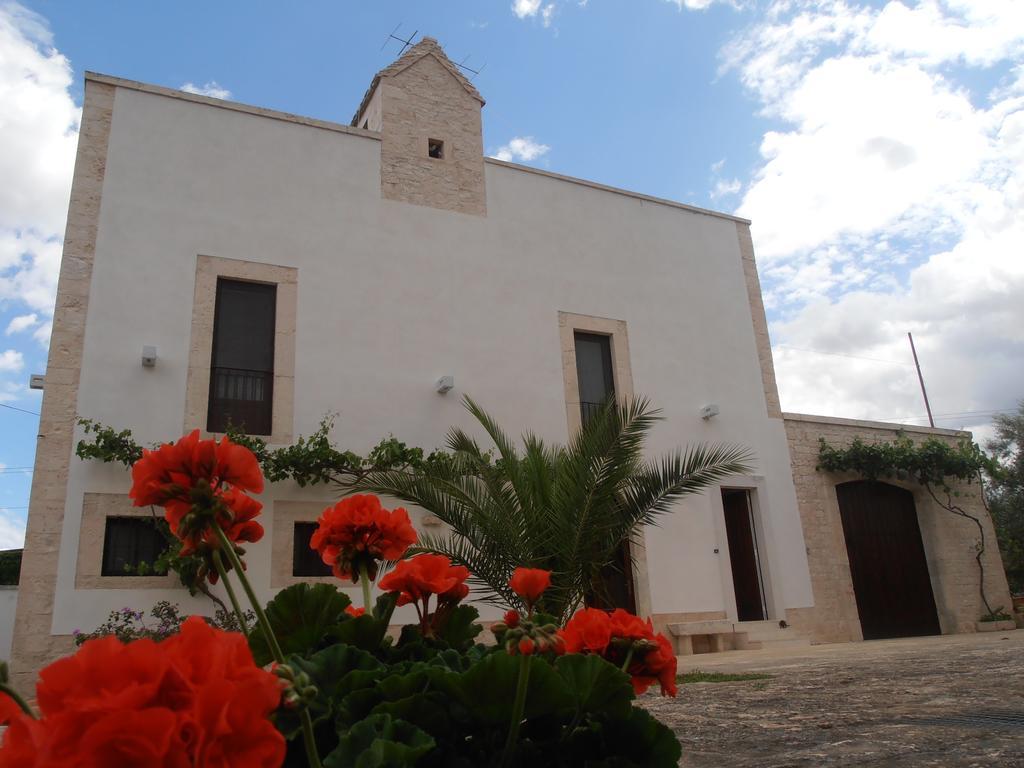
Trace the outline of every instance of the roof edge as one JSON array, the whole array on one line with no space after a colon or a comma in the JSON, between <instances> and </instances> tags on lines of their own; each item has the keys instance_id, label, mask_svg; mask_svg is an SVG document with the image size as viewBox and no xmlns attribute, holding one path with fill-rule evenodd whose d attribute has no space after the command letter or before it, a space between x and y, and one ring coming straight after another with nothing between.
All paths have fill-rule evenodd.
<instances>
[{"instance_id":1,"label":"roof edge","mask_svg":"<svg viewBox=\"0 0 1024 768\"><path fill-rule=\"evenodd\" d=\"M360 129L346 124L318 119L233 101L213 98L180 90L86 70L84 74L84 81L91 81L165 97L282 121L368 138L381 141L379 132Z\"/></svg>"},{"instance_id":2,"label":"roof edge","mask_svg":"<svg viewBox=\"0 0 1024 768\"><path fill-rule=\"evenodd\" d=\"M557 173L485 156L484 162L588 187L599 190L626 196L648 202L660 204L694 213L720 218L747 225L751 224L751 220L733 215L638 192L608 185L589 180Z\"/></svg>"},{"instance_id":3,"label":"roof edge","mask_svg":"<svg viewBox=\"0 0 1024 768\"><path fill-rule=\"evenodd\" d=\"M972 432L965 430L959 430L886 422L814 415L797 413L783 412L782 416L784 421L794 421L871 429L889 430L957 437L974 437Z\"/></svg>"},{"instance_id":4,"label":"roof edge","mask_svg":"<svg viewBox=\"0 0 1024 768\"><path fill-rule=\"evenodd\" d=\"M108 84L127 89L218 108L366 138L381 141L381 133L359 128L346 124L323 120L228 100L217 99L175 89L91 71L85 71L84 80ZM750 225L750 220L729 214L682 203L577 177L560 174L485 156L484 161L491 164L550 178L669 207Z\"/></svg>"}]
</instances>

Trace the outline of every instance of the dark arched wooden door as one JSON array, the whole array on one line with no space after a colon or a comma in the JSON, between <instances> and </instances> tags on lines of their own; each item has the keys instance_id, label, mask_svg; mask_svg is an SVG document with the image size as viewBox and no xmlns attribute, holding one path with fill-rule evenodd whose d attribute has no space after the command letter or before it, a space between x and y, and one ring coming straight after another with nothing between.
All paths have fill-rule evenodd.
<instances>
[{"instance_id":1,"label":"dark arched wooden door","mask_svg":"<svg viewBox=\"0 0 1024 768\"><path fill-rule=\"evenodd\" d=\"M864 639L876 639L940 634L940 629L913 496L909 491L885 483L870 481L855 481L838 485L836 489L854 589Z\"/></svg>"}]
</instances>

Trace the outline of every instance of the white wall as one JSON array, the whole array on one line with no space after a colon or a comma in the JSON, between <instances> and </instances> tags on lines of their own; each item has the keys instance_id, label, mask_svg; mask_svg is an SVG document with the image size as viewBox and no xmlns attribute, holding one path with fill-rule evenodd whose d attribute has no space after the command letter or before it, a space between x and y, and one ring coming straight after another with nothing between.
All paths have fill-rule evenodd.
<instances>
[{"instance_id":1,"label":"white wall","mask_svg":"<svg viewBox=\"0 0 1024 768\"><path fill-rule=\"evenodd\" d=\"M567 438L557 314L560 310L627 321L635 390L662 408L667 418L652 434L652 453L701 439L743 443L757 451L760 500L777 603L788 608L811 605L811 591L782 422L767 417L734 222L488 163L486 219L380 199L379 141L118 88L115 101L86 334L78 413L118 427L130 426L143 443L178 437L182 428L196 254L295 266L299 273L294 433L310 433L325 412L339 411L335 436L344 447L363 452L389 433L425 448L437 447L451 424L472 425L458 398L468 392L513 432L529 429L552 441ZM726 546L720 506L704 495L688 500L647 539L653 612L735 610L723 560L712 551ZM127 492L127 472L72 460L53 631L87 628L126 603L143 609L164 596L194 607L183 593L74 590L73 586L82 495L86 491ZM249 574L268 597L270 531L265 539L249 549ZM330 498L329 492L280 485L266 493L269 530L273 498ZM144 370L139 361L143 344L159 347L157 368ZM442 398L432 384L442 374L454 374L457 389ZM721 405L721 415L705 423L697 413L709 401Z\"/></svg>"},{"instance_id":2,"label":"white wall","mask_svg":"<svg viewBox=\"0 0 1024 768\"><path fill-rule=\"evenodd\" d=\"M0 585L0 660L10 660L18 592L17 586Z\"/></svg>"}]
</instances>

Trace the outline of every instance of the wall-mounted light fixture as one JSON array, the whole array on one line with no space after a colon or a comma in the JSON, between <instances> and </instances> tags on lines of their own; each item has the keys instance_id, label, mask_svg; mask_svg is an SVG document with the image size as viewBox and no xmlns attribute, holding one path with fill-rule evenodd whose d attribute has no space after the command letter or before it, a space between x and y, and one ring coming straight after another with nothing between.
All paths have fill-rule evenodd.
<instances>
[{"instance_id":1,"label":"wall-mounted light fixture","mask_svg":"<svg viewBox=\"0 0 1024 768\"><path fill-rule=\"evenodd\" d=\"M145 367L155 367L157 359L157 349L155 346L147 345L142 348L142 365Z\"/></svg>"},{"instance_id":2,"label":"wall-mounted light fixture","mask_svg":"<svg viewBox=\"0 0 1024 768\"><path fill-rule=\"evenodd\" d=\"M436 390L438 393L443 395L448 393L454 386L454 377L450 375L443 376L436 381Z\"/></svg>"},{"instance_id":3,"label":"wall-mounted light fixture","mask_svg":"<svg viewBox=\"0 0 1024 768\"><path fill-rule=\"evenodd\" d=\"M44 389L44 375L38 374L31 374L29 384L30 389L39 390Z\"/></svg>"},{"instance_id":4,"label":"wall-mounted light fixture","mask_svg":"<svg viewBox=\"0 0 1024 768\"><path fill-rule=\"evenodd\" d=\"M701 418L705 420L709 420L720 413L720 409L718 405L714 403L706 405L701 409L700 414Z\"/></svg>"}]
</instances>

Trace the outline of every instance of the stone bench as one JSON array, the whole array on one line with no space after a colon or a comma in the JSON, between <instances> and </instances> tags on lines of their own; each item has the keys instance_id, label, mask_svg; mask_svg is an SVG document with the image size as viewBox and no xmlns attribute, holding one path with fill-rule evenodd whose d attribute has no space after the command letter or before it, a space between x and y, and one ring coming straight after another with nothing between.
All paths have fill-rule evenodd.
<instances>
[{"instance_id":1,"label":"stone bench","mask_svg":"<svg viewBox=\"0 0 1024 768\"><path fill-rule=\"evenodd\" d=\"M711 620L707 621L688 622L669 624L668 628L675 641L677 655L692 655L694 651L693 641L695 637L708 637L709 652L721 652L730 649L732 643L726 640L732 640L735 634L735 625L730 620Z\"/></svg>"}]
</instances>

